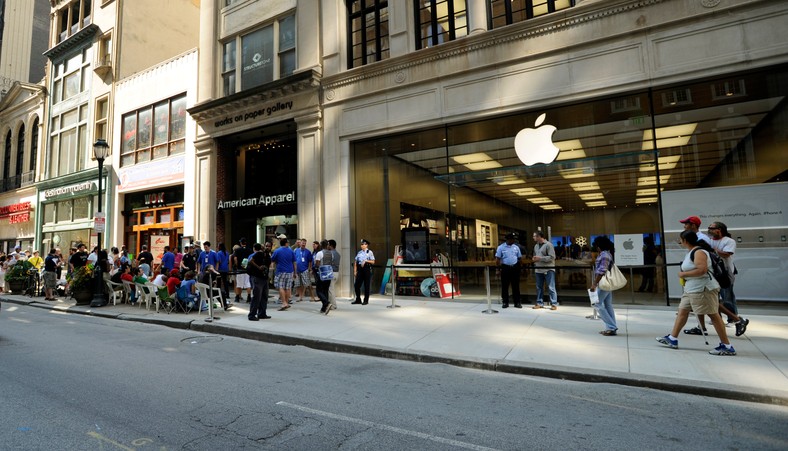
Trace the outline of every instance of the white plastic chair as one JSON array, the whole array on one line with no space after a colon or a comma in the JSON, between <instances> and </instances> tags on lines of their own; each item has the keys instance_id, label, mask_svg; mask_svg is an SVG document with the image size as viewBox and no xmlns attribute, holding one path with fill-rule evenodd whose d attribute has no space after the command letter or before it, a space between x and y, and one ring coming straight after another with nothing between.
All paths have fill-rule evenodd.
<instances>
[{"instance_id":1,"label":"white plastic chair","mask_svg":"<svg viewBox=\"0 0 788 451\"><path fill-rule=\"evenodd\" d=\"M130 282L126 280L122 280L121 284L125 287L124 288L126 295L127 303L131 303L132 301L132 292L134 291L132 282Z\"/></svg>"},{"instance_id":2,"label":"white plastic chair","mask_svg":"<svg viewBox=\"0 0 788 451\"><path fill-rule=\"evenodd\" d=\"M147 297L150 302L155 302L156 312L158 314L161 302L158 293L158 287L151 282L149 282L144 285L145 292Z\"/></svg>"},{"instance_id":3,"label":"white plastic chair","mask_svg":"<svg viewBox=\"0 0 788 451\"><path fill-rule=\"evenodd\" d=\"M139 304L139 306L141 309L143 301L146 305L146 309L149 310L150 308L150 297L148 291L145 286L145 284L139 283L135 283L136 290L137 294L137 301Z\"/></svg>"},{"instance_id":4,"label":"white plastic chair","mask_svg":"<svg viewBox=\"0 0 788 451\"><path fill-rule=\"evenodd\" d=\"M222 298L220 289L213 287L213 288L206 284L201 283L197 282L195 286L199 292L200 296L200 304L198 314L202 314L203 305L209 305L205 302L217 302L222 306Z\"/></svg>"},{"instance_id":5,"label":"white plastic chair","mask_svg":"<svg viewBox=\"0 0 788 451\"><path fill-rule=\"evenodd\" d=\"M121 304L126 293L125 287L120 283L116 283L109 280L105 280L106 285L108 290L108 294L112 299L113 305L117 305L118 298L119 296Z\"/></svg>"}]
</instances>

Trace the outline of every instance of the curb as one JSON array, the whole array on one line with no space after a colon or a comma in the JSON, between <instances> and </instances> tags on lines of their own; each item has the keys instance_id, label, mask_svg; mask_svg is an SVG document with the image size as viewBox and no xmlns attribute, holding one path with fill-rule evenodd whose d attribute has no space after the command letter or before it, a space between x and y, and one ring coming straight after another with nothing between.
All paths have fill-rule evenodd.
<instances>
[{"instance_id":1,"label":"curb","mask_svg":"<svg viewBox=\"0 0 788 451\"><path fill-rule=\"evenodd\" d=\"M187 321L177 321L145 317L127 314L114 314L72 307L59 307L55 305L40 303L32 299L28 302L22 300L3 298L4 302L52 310L118 320L133 321L184 330L190 330L275 344L291 346L302 346L317 350L422 363L439 363L463 368L591 383L605 383L724 399L782 406L788 406L788 394L775 394L760 390L745 391L744 387L701 381L690 381L701 385L691 385L685 380L673 378L664 378L624 373L593 370L580 371L576 368L551 365L521 364L503 361L499 359L471 359L424 352L416 353L393 348L365 346L353 343L315 339L311 337L249 330L230 326L193 320Z\"/></svg>"}]
</instances>

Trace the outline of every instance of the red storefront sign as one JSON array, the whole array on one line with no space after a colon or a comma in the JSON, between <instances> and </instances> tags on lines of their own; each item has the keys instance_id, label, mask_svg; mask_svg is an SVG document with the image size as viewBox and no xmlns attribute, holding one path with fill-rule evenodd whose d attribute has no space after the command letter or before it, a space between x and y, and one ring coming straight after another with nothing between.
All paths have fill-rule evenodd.
<instances>
[{"instance_id":1,"label":"red storefront sign","mask_svg":"<svg viewBox=\"0 0 788 451\"><path fill-rule=\"evenodd\" d=\"M21 203L13 204L1 207L0 208L0 219L8 217L10 224L15 224L30 221L31 202L23 202Z\"/></svg>"}]
</instances>

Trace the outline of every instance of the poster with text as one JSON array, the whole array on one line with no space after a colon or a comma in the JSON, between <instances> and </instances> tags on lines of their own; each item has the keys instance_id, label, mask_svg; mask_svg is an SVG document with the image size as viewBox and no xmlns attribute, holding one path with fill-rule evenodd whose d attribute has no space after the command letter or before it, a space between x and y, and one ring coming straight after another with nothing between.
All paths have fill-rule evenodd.
<instances>
[{"instance_id":1,"label":"poster with text","mask_svg":"<svg viewBox=\"0 0 788 451\"><path fill-rule=\"evenodd\" d=\"M623 266L643 265L643 253L642 249L643 243L643 234L614 234L615 255L614 257L616 265Z\"/></svg>"}]
</instances>

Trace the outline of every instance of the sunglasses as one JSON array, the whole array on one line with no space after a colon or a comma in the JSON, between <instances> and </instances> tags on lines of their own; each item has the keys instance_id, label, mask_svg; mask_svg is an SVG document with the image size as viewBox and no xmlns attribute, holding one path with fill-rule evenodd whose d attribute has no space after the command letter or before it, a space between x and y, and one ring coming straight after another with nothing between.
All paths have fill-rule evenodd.
<instances>
[{"instance_id":1,"label":"sunglasses","mask_svg":"<svg viewBox=\"0 0 788 451\"><path fill-rule=\"evenodd\" d=\"M716 227L708 227L708 230L717 230L720 228Z\"/></svg>"}]
</instances>

